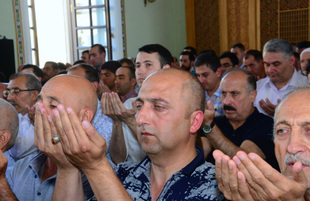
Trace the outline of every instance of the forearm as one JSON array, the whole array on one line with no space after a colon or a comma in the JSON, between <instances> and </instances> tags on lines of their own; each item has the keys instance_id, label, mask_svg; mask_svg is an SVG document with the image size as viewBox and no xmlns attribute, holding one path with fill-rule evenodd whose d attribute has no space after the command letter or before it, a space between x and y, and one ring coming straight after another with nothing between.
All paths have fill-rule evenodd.
<instances>
[{"instance_id":1,"label":"forearm","mask_svg":"<svg viewBox=\"0 0 310 201\"><path fill-rule=\"evenodd\" d=\"M84 196L82 180L80 171L77 169L70 170L58 169L57 172L56 182L53 194L52 200L55 201L70 200L74 200L79 201L79 200L83 201L84 200Z\"/></svg>"},{"instance_id":2,"label":"forearm","mask_svg":"<svg viewBox=\"0 0 310 201\"><path fill-rule=\"evenodd\" d=\"M1 176L0 181L0 196L1 200L12 201L16 201L18 200L12 191L5 177L6 176Z\"/></svg>"},{"instance_id":3,"label":"forearm","mask_svg":"<svg viewBox=\"0 0 310 201\"><path fill-rule=\"evenodd\" d=\"M107 160L108 159L104 159L103 164L101 164L97 166L99 167L94 170L83 170L86 175L97 200L101 201L120 200L125 201L132 200L131 198L125 189Z\"/></svg>"},{"instance_id":4,"label":"forearm","mask_svg":"<svg viewBox=\"0 0 310 201\"><path fill-rule=\"evenodd\" d=\"M109 148L110 154L113 161L116 164L120 163L125 161L127 153L124 136L122 126L122 122L120 121L113 121L113 127L110 145Z\"/></svg>"},{"instance_id":5,"label":"forearm","mask_svg":"<svg viewBox=\"0 0 310 201\"><path fill-rule=\"evenodd\" d=\"M135 117L134 116L129 118L125 121L124 122L128 127L132 133L132 134L137 140L137 125Z\"/></svg>"},{"instance_id":6,"label":"forearm","mask_svg":"<svg viewBox=\"0 0 310 201\"><path fill-rule=\"evenodd\" d=\"M206 134L206 136L213 148L216 149L220 150L231 158L236 155L237 152L242 150L241 148L232 143L229 139L225 137L216 125L212 128L214 129L208 134Z\"/></svg>"}]
</instances>

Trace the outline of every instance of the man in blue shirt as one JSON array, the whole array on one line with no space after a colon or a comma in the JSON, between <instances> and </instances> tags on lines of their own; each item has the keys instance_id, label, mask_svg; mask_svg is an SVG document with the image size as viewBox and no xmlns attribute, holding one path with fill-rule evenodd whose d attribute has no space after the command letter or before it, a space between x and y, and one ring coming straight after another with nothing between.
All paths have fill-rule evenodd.
<instances>
[{"instance_id":1,"label":"man in blue shirt","mask_svg":"<svg viewBox=\"0 0 310 201\"><path fill-rule=\"evenodd\" d=\"M80 123L73 112L68 113L62 109L55 115L56 127L65 132L59 132L63 149L72 164L85 173L98 200L219 200L223 199L217 188L217 183L214 177L214 166L204 161L202 149L195 147L196 133L202 124L205 99L204 91L198 79L189 73L181 70L171 69L163 69L149 76L144 82L135 103L137 110L136 120L137 124L137 138L147 156L141 163L121 163L116 168L117 177L105 156L106 145L104 140L89 123L85 122ZM72 174L67 173L57 178L59 182L54 192L55 199L70 200L72 195L76 196L83 197L81 189L81 181L69 186L65 184L68 179L76 180ZM67 139L79 139L74 143L68 143ZM68 126L64 129L60 126L65 124Z\"/></svg>"}]
</instances>

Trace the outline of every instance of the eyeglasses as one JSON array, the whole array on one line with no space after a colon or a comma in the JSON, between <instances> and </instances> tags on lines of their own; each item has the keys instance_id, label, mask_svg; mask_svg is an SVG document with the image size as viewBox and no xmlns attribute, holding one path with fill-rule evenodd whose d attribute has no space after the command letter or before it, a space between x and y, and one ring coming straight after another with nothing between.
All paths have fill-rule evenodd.
<instances>
[{"instance_id":1,"label":"eyeglasses","mask_svg":"<svg viewBox=\"0 0 310 201\"><path fill-rule=\"evenodd\" d=\"M23 90L18 88L14 88L12 89L7 89L3 91L3 95L6 99L7 98L9 94L13 95L15 96L21 92L25 91L29 91L38 90L36 89L27 89Z\"/></svg>"}]
</instances>

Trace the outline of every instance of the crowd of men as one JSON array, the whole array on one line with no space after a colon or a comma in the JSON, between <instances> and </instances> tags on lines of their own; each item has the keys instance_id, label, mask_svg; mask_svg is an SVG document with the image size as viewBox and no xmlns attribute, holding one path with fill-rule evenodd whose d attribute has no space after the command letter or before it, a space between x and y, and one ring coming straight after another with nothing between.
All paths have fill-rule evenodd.
<instances>
[{"instance_id":1,"label":"crowd of men","mask_svg":"<svg viewBox=\"0 0 310 201\"><path fill-rule=\"evenodd\" d=\"M187 46L181 51L178 65L168 49L158 44L150 44L140 47L134 61L124 58L118 61L105 61L106 55L105 47L97 43L81 53L81 60L67 66L51 61L46 62L43 69L35 65L28 64L19 68L19 72L11 75L8 83L1 83L0 113L2 117L0 121L0 198L4 200L226 200L310 200L310 133L310 109L307 99L310 95L308 80L310 69L310 47L296 44L296 52L288 41L281 39L272 39L265 44L262 52L255 50L247 50L240 42L232 45L230 51L223 52L218 56L213 50L205 50L197 53L193 47Z\"/></svg>"}]
</instances>

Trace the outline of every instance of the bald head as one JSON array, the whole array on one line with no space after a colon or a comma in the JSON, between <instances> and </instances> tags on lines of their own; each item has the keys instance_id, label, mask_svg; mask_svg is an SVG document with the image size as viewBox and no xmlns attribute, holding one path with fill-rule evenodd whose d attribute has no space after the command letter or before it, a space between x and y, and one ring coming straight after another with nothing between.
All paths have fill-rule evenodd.
<instances>
[{"instance_id":1,"label":"bald head","mask_svg":"<svg viewBox=\"0 0 310 201\"><path fill-rule=\"evenodd\" d=\"M11 136L6 146L1 148L3 152L7 150L8 150L14 145L16 137L18 133L19 126L19 122L18 115L14 107L6 101L2 99L0 99L0 116L2 117L0 123L0 131L7 130L10 132Z\"/></svg>"},{"instance_id":2,"label":"bald head","mask_svg":"<svg viewBox=\"0 0 310 201\"><path fill-rule=\"evenodd\" d=\"M39 98L42 99L44 104L46 108L51 107L57 106L58 104L62 104L66 107L70 107L77 113L75 114L79 115L82 109L89 108L96 114L97 104L97 100L95 88L92 85L88 80L82 77L70 75L60 75L54 77L47 82L43 87L41 92ZM43 101L45 98L48 102Z\"/></svg>"},{"instance_id":3,"label":"bald head","mask_svg":"<svg viewBox=\"0 0 310 201\"><path fill-rule=\"evenodd\" d=\"M205 96L203 88L200 82L196 77L189 73L185 71L178 69L169 68L167 69L162 69L157 71L149 76L145 81L145 83L150 82L153 88L159 83L171 86L170 88L181 88L182 93L180 93L181 98L185 103L188 107L187 115L189 115L195 111L200 110L204 112L205 104ZM149 85L144 87L150 87Z\"/></svg>"}]
</instances>

